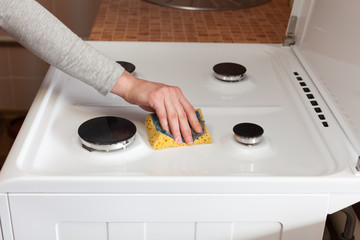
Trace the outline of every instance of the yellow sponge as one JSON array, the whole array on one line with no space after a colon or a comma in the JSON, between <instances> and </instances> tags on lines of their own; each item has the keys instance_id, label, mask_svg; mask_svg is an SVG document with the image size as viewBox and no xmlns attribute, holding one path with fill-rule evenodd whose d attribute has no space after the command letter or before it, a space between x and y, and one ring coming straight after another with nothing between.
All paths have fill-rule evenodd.
<instances>
[{"instance_id":1,"label":"yellow sponge","mask_svg":"<svg viewBox=\"0 0 360 240\"><path fill-rule=\"evenodd\" d=\"M145 124L148 136L148 139L152 147L157 150L169 147L187 146L187 143L177 144L173 137L170 133L165 130L161 128L159 120L156 114L154 113L148 115L146 119ZM194 142L192 145L204 143L211 143L211 136L206 126L202 113L200 109L196 109L196 114L201 124L203 129L202 133L198 134L192 130Z\"/></svg>"}]
</instances>

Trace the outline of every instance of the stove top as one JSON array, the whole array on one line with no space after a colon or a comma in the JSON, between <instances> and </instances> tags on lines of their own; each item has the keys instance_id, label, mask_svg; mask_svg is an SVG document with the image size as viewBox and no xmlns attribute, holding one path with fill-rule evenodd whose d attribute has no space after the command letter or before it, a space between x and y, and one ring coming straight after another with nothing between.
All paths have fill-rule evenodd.
<instances>
[{"instance_id":1,"label":"stove top","mask_svg":"<svg viewBox=\"0 0 360 240\"><path fill-rule=\"evenodd\" d=\"M25 154L18 158L17 165L21 171L38 175L67 176L322 176L338 172L346 166L346 161L339 161L336 155L343 153L337 145L331 146L323 139L338 133L338 126L320 96L294 57L288 57L287 50L277 45L205 44L183 44L176 46L170 43L150 43L151 47L133 43L108 43L104 46L92 43L114 59L123 58L137 66L133 74L141 78L179 86L195 108L201 108L208 128L214 143L187 147L153 150L148 142L144 122L148 113L136 106L130 105L115 95L102 96L93 89L55 69L51 69L39 93L41 101L34 105L33 125L29 131L33 131L21 149ZM135 141L125 149L108 152L90 152L84 149L77 133L79 127L84 121L101 116L114 116L130 120L136 126ZM245 79L235 82L227 82L216 80L212 70L213 66L222 62L240 63L247 68ZM247 122L256 124L265 130L260 142L251 146L239 143L234 136L233 127L238 124ZM141 58L134 56L134 50L142 52ZM312 107L312 101L316 101L316 105ZM325 119L320 119L318 115L322 115ZM189 52L194 56L189 59ZM308 99L309 93L314 98ZM233 54L239 51L243 54Z\"/></svg>"}]
</instances>

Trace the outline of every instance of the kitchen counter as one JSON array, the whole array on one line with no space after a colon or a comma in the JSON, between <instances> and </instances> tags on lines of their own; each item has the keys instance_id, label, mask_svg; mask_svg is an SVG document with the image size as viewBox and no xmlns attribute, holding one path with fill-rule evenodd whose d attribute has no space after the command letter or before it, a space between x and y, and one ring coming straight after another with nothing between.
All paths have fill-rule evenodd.
<instances>
[{"instance_id":1,"label":"kitchen counter","mask_svg":"<svg viewBox=\"0 0 360 240\"><path fill-rule=\"evenodd\" d=\"M254 8L225 11L193 11L164 7L153 4L140 0L103 0L101 4L93 27L90 34L89 40L100 41L151 41L174 42L222 42L226 43L230 42L241 43L282 43L290 14L289 0L273 0L266 4Z\"/></svg>"}]
</instances>

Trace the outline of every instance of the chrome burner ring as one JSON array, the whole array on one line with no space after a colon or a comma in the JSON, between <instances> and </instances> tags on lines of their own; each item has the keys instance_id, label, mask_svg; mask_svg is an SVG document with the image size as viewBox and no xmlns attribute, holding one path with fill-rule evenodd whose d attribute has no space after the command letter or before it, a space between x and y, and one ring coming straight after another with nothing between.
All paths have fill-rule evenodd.
<instances>
[{"instance_id":1,"label":"chrome burner ring","mask_svg":"<svg viewBox=\"0 0 360 240\"><path fill-rule=\"evenodd\" d=\"M101 144L91 143L86 141L82 139L80 139L82 144L82 147L87 150L91 152L94 151L103 151L107 152L117 150L124 149L129 146L129 145L135 141L135 136L134 136L130 138L130 139L116 143L112 144Z\"/></svg>"},{"instance_id":2,"label":"chrome burner ring","mask_svg":"<svg viewBox=\"0 0 360 240\"><path fill-rule=\"evenodd\" d=\"M231 82L237 82L244 79L245 77L244 73L243 75L228 75L218 74L214 72L214 76L218 79L222 81Z\"/></svg>"}]
</instances>

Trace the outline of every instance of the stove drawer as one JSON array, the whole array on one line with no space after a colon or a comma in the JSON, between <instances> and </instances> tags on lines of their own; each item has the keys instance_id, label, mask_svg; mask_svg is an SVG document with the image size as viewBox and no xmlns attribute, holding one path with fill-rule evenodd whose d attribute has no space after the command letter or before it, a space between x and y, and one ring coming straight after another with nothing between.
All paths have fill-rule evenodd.
<instances>
[{"instance_id":1,"label":"stove drawer","mask_svg":"<svg viewBox=\"0 0 360 240\"><path fill-rule=\"evenodd\" d=\"M9 194L9 201L15 240L35 239L40 240L71 240L76 239L99 240L115 240L119 239L136 240L178 240L227 240L236 239L277 240L281 239L290 240L298 240L302 239L315 240L321 240L328 206L328 195L266 195L210 194L202 195L198 194L190 195L185 194L169 195L153 195L133 194L129 195L109 194Z\"/></svg>"},{"instance_id":2,"label":"stove drawer","mask_svg":"<svg viewBox=\"0 0 360 240\"><path fill-rule=\"evenodd\" d=\"M191 240L195 240L244 239L254 239L279 240L281 235L282 227L280 223L272 222L210 222L121 222L107 223L87 222L63 222L57 225L57 239L62 240L77 240L81 239L92 240L117 240L121 239L132 240Z\"/></svg>"}]
</instances>

